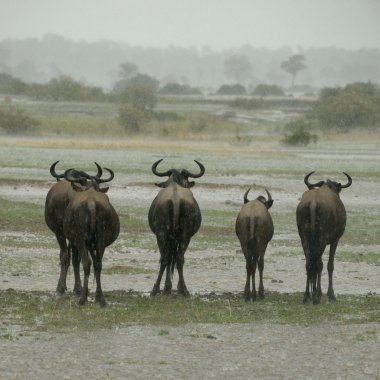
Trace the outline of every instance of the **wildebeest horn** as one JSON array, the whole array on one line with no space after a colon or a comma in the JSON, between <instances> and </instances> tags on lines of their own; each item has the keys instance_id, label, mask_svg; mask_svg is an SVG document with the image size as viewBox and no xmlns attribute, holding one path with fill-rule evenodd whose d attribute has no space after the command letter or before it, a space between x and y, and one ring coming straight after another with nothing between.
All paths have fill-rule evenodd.
<instances>
[{"instance_id":1,"label":"wildebeest horn","mask_svg":"<svg viewBox=\"0 0 380 380\"><path fill-rule=\"evenodd\" d=\"M103 173L102 169L98 163L96 162L94 162L97 167L98 171L96 175L95 174L95 178L99 178L100 180L100 176L101 177Z\"/></svg>"},{"instance_id":2,"label":"wildebeest horn","mask_svg":"<svg viewBox=\"0 0 380 380\"><path fill-rule=\"evenodd\" d=\"M311 184L308 179L309 179L310 176L316 172L314 171L311 172L305 176L304 181L305 185L310 189L314 188L315 187L319 187L323 185L324 183L324 181L320 181L314 184Z\"/></svg>"},{"instance_id":3,"label":"wildebeest horn","mask_svg":"<svg viewBox=\"0 0 380 380\"><path fill-rule=\"evenodd\" d=\"M244 204L249 202L248 195L248 194L251 189L250 187L245 193L244 196Z\"/></svg>"},{"instance_id":4,"label":"wildebeest horn","mask_svg":"<svg viewBox=\"0 0 380 380\"><path fill-rule=\"evenodd\" d=\"M268 199L267 201L268 203L273 202L271 195L267 189L265 189L266 193L267 193Z\"/></svg>"},{"instance_id":5,"label":"wildebeest horn","mask_svg":"<svg viewBox=\"0 0 380 380\"><path fill-rule=\"evenodd\" d=\"M200 169L200 173L196 174L194 174L188 171L189 170L184 170L184 171L188 177L195 178L199 178L204 175L205 171L205 167L199 161L195 160L194 160L198 165Z\"/></svg>"},{"instance_id":6,"label":"wildebeest horn","mask_svg":"<svg viewBox=\"0 0 380 380\"><path fill-rule=\"evenodd\" d=\"M110 173L110 177L106 179L102 179L97 176L95 178L98 183L103 183L111 181L114 177L114 173L111 169L107 168L103 168L106 170Z\"/></svg>"},{"instance_id":7,"label":"wildebeest horn","mask_svg":"<svg viewBox=\"0 0 380 380\"><path fill-rule=\"evenodd\" d=\"M55 170L55 167L59 161L59 160L55 162L51 165L50 170L51 175L54 177L58 180L65 177L65 173L61 174L57 174Z\"/></svg>"},{"instance_id":8,"label":"wildebeest horn","mask_svg":"<svg viewBox=\"0 0 380 380\"><path fill-rule=\"evenodd\" d=\"M349 188L347 187L351 186L352 182L352 179L347 173L343 172L343 174L345 174L348 180L348 183L344 185L341 185L341 188Z\"/></svg>"},{"instance_id":9,"label":"wildebeest horn","mask_svg":"<svg viewBox=\"0 0 380 380\"><path fill-rule=\"evenodd\" d=\"M152 170L153 174L154 174L160 177L169 176L171 175L172 171L173 170L169 170L165 172L163 172L161 173L156 170L158 169L156 169L158 165L163 159L161 159L157 161L152 165Z\"/></svg>"}]
</instances>

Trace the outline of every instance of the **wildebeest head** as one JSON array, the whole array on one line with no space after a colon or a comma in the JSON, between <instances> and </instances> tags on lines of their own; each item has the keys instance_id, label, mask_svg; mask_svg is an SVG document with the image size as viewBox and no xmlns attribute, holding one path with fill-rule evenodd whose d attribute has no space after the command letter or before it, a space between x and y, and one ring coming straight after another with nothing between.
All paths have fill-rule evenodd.
<instances>
[{"instance_id":1,"label":"wildebeest head","mask_svg":"<svg viewBox=\"0 0 380 380\"><path fill-rule=\"evenodd\" d=\"M259 201L263 203L266 207L268 209L272 206L274 201L273 200L271 196L271 195L267 189L265 189L266 192L268 196L268 199L261 195L256 198ZM249 203L248 194L251 189L249 188L244 195L244 204Z\"/></svg>"},{"instance_id":2,"label":"wildebeest head","mask_svg":"<svg viewBox=\"0 0 380 380\"><path fill-rule=\"evenodd\" d=\"M204 175L205 171L205 167L201 163L196 160L194 160L198 165L201 171L197 174L192 173L184 168L180 171L176 169L171 169L165 172L158 172L157 169L158 164L164 159L161 159L157 161L152 165L152 172L156 175L160 177L168 176L169 178L166 182L156 183L157 186L163 188L167 187L170 183L174 182L181 186L185 188L190 188L194 186L195 182L187 180L190 178L199 178Z\"/></svg>"},{"instance_id":3,"label":"wildebeest head","mask_svg":"<svg viewBox=\"0 0 380 380\"><path fill-rule=\"evenodd\" d=\"M320 181L314 184L309 182L309 177L315 172L313 171L312 171L305 176L304 181L309 190L316 188L318 188L324 185L325 185L338 194L340 193L341 189L346 188L348 188L352 183L352 179L347 173L343 172L343 174L347 177L348 181L347 183L342 185L340 182L333 181L329 179L326 180L328 181Z\"/></svg>"},{"instance_id":4,"label":"wildebeest head","mask_svg":"<svg viewBox=\"0 0 380 380\"><path fill-rule=\"evenodd\" d=\"M89 176L88 174L83 171L78 170L71 168L67 170L63 173L62 174L58 174L55 169L56 165L58 164L59 160L58 160L51 165L50 170L51 175L59 181L65 178L65 176L69 174L71 179L76 178L77 178L77 182L84 186L85 186L86 183ZM103 173L102 169L96 161L95 164L97 168L97 174L92 178L99 178L101 177Z\"/></svg>"},{"instance_id":5,"label":"wildebeest head","mask_svg":"<svg viewBox=\"0 0 380 380\"><path fill-rule=\"evenodd\" d=\"M101 179L101 175L103 174L102 170L99 165L95 163L99 169L97 174L94 177L84 172L78 171L74 169L70 169L66 170L64 174L64 178L71 183L73 189L78 192L87 190L93 187L97 191L105 193L108 191L109 187L104 188L100 188L99 184L111 181L114 177L114 173L111 169L103 168L108 171L110 175L108 178Z\"/></svg>"}]
</instances>

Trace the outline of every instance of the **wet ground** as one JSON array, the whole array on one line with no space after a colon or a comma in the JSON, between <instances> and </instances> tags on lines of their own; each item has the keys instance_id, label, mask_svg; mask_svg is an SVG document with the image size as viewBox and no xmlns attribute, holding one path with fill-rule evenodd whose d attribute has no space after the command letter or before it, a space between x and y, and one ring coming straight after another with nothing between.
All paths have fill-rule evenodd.
<instances>
[{"instance_id":1,"label":"wet ground","mask_svg":"<svg viewBox=\"0 0 380 380\"><path fill-rule=\"evenodd\" d=\"M114 330L84 331L80 334L37 332L12 340L0 339L0 379L72 379L85 376L97 379L153 378L184 379L214 378L305 379L380 379L380 347L379 338L380 324L347 324L341 323L315 325L306 327L268 324L191 324L183 326L142 326L136 325ZM354 186L341 194L348 212L378 215L378 180L370 169L380 163L380 155L374 147L369 150L358 148L355 155L320 152L296 152L274 160L258 155L253 162L266 164L269 172L252 175L234 173L238 165L247 172L247 151L237 164L223 154L211 156L209 176L204 180L198 179L194 192L202 210L224 210L233 214L239 211L245 189L252 185L254 195L265 187L270 189L275 200L273 211L274 219L283 212L296 207L297 200L305 189L297 171L307 172L313 161L326 173L334 161L338 172L345 170L361 174L360 182L354 180ZM58 277L58 251L47 229L46 235L35 235L1 228L0 238L16 243L0 247L0 289L54 291ZM186 255L185 278L191 294L202 293L242 292L245 279L245 263L237 242L224 248L217 245L201 249L191 244ZM153 285L158 267L158 253L156 249L129 247L127 231L122 242L106 251L102 281L104 290L129 289L148 294ZM266 253L264 285L267 290L286 293L303 291L305 284L304 261L301 249L295 245L298 240L296 228L280 229L275 236ZM342 242L338 247L334 276L335 294L380 294L379 266L364 262L339 261L339 250L363 254L380 252L378 244L350 244ZM46 175L47 169L17 168L10 157L8 163L0 171L0 195L6 199L29 202L42 208L47 191L53 182ZM126 207L138 204L147 209L157 190L153 185L155 177L139 173L121 173L110 188L109 195L115 207ZM132 152L115 152L115 162L120 163L122 155L131 166L135 165ZM131 274L112 274L106 270L117 266L132 267ZM40 181L23 184L9 180L16 175L30 179L33 174ZM158 155L138 152L138 160L151 163ZM292 164L297 168L294 175L280 173ZM45 149L46 161L53 162L55 153ZM41 247L28 247L28 242L41 239ZM70 271L67 286L72 289L74 275ZM326 268L322 278L323 291L327 288ZM44 159L36 153L28 158L39 162ZM218 160L226 168L222 174L217 169ZM277 175L270 174L271 168L276 168ZM91 292L95 284L90 281ZM204 223L213 224L207 218Z\"/></svg>"}]
</instances>

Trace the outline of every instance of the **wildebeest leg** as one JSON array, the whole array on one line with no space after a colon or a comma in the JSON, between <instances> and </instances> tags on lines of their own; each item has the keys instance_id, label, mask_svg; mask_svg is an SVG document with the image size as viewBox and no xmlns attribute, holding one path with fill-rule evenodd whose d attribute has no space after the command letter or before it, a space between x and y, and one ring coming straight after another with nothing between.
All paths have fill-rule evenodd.
<instances>
[{"instance_id":1,"label":"wildebeest leg","mask_svg":"<svg viewBox=\"0 0 380 380\"><path fill-rule=\"evenodd\" d=\"M179 293L185 296L189 296L190 294L186 286L184 279L183 271L184 261L184 255L189 244L190 240L189 238L182 237L182 239L180 243L179 242L177 257L177 267L179 278L178 282L177 289Z\"/></svg>"},{"instance_id":2,"label":"wildebeest leg","mask_svg":"<svg viewBox=\"0 0 380 380\"><path fill-rule=\"evenodd\" d=\"M246 262L246 283L244 289L244 298L246 301L250 301L252 297L250 282L251 282L252 270L252 260L249 253L248 247L244 245L242 245L242 250L244 254Z\"/></svg>"},{"instance_id":3,"label":"wildebeest leg","mask_svg":"<svg viewBox=\"0 0 380 380\"><path fill-rule=\"evenodd\" d=\"M60 247L60 275L56 291L60 294L64 294L67 289L66 283L67 273L70 263L70 254L67 245L66 239L64 235L58 233L56 237Z\"/></svg>"},{"instance_id":4,"label":"wildebeest leg","mask_svg":"<svg viewBox=\"0 0 380 380\"><path fill-rule=\"evenodd\" d=\"M82 286L80 276L80 258L79 253L76 247L69 243L69 252L71 248L72 254L72 262L74 273L74 286L73 290L75 294L80 295L82 291Z\"/></svg>"},{"instance_id":5,"label":"wildebeest leg","mask_svg":"<svg viewBox=\"0 0 380 380\"><path fill-rule=\"evenodd\" d=\"M157 243L159 248L160 254L160 267L158 276L156 281L150 294L151 296L155 296L160 290L160 285L163 274L165 270L168 265L168 255L166 247L165 239L164 235L163 237L157 236Z\"/></svg>"},{"instance_id":6,"label":"wildebeest leg","mask_svg":"<svg viewBox=\"0 0 380 380\"><path fill-rule=\"evenodd\" d=\"M254 302L257 298L257 293L255 283L255 277L257 266L257 259L256 254L253 258L251 266L252 280L252 299Z\"/></svg>"},{"instance_id":7,"label":"wildebeest leg","mask_svg":"<svg viewBox=\"0 0 380 380\"><path fill-rule=\"evenodd\" d=\"M333 301L336 299L334 294L333 285L333 280L334 262L334 258L339 239L338 240L331 244L330 245L329 256L328 265L327 265L329 281L327 295L329 299L329 301Z\"/></svg>"},{"instance_id":8,"label":"wildebeest leg","mask_svg":"<svg viewBox=\"0 0 380 380\"><path fill-rule=\"evenodd\" d=\"M91 256L93 260L94 273L96 281L96 285L95 302L99 303L101 307L105 307L106 303L102 290L100 276L101 278L102 263L102 259L104 252L104 248L99 246L96 252L91 252Z\"/></svg>"},{"instance_id":9,"label":"wildebeest leg","mask_svg":"<svg viewBox=\"0 0 380 380\"><path fill-rule=\"evenodd\" d=\"M311 298L310 295L310 284L311 280L310 265L310 261L309 257L310 253L308 244L302 240L302 245L304 252L306 260L306 273L307 277L306 282L306 287L304 295L303 302L304 304L309 303Z\"/></svg>"},{"instance_id":10,"label":"wildebeest leg","mask_svg":"<svg viewBox=\"0 0 380 380\"><path fill-rule=\"evenodd\" d=\"M260 276L259 283L259 296L262 300L264 297L264 292L263 279L264 261L264 256L263 254L259 256L258 262L259 276ZM264 249L262 252L265 252L265 246Z\"/></svg>"},{"instance_id":11,"label":"wildebeest leg","mask_svg":"<svg viewBox=\"0 0 380 380\"><path fill-rule=\"evenodd\" d=\"M83 286L79 301L79 304L82 305L86 303L88 295L88 284L91 266L91 260L90 260L86 246L84 244L80 244L80 245L76 244L77 247L81 258L84 273L84 277Z\"/></svg>"}]
</instances>

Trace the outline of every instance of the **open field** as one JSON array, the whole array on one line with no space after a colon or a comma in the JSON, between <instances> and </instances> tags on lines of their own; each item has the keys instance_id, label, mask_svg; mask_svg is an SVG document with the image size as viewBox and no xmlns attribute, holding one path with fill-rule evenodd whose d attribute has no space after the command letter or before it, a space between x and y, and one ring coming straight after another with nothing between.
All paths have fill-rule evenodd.
<instances>
[{"instance_id":1,"label":"open field","mask_svg":"<svg viewBox=\"0 0 380 380\"><path fill-rule=\"evenodd\" d=\"M28 368L39 378L74 378L79 372L98 378L216 378L247 377L255 373L257 378L348 378L378 379L380 375L379 359L380 303L380 207L379 200L380 134L355 132L341 135L321 135L317 144L302 148L286 148L280 143L279 128L275 123L276 111L262 115L246 115L246 124L238 124L243 135L252 138L247 142L238 141L233 124L227 125L217 134L217 123L200 136L193 132L180 139L142 136L93 137L40 135L36 137L0 137L0 303L0 348L8 353L0 358L0 372L7 378L28 379ZM95 173L94 160L116 172L108 194L121 219L121 233L117 241L106 250L102 276L103 291L109 304L105 311L93 303L94 281L90 281L90 303L81 309L72 293L73 272L68 273L68 294L60 298L54 293L59 273L58 246L53 235L44 223L43 208L46 192L54 182L49 172L50 163L61 159L57 171L73 166ZM164 158L162 166L195 169L194 158L205 164L206 174L197 181L193 191L202 211L202 226L191 242L185 257L185 279L192 298L158 296L152 300L148 296L157 275L159 258L154 237L147 223L148 207L158 190L150 167L158 158ZM346 232L338 245L334 275L334 284L337 302L329 304L324 296L320 306L302 305L302 294L306 280L303 257L295 222L295 208L304 189L303 176L316 169L316 178L345 181L343 170L353 177L353 185L341 193L348 215ZM275 201L271 211L276 232L265 256L264 284L267 294L265 300L249 303L242 301L245 278L245 262L234 232L234 223L243 201L243 193L251 186L250 198L262 194L267 187ZM321 289L327 290L326 253Z\"/></svg>"}]
</instances>

